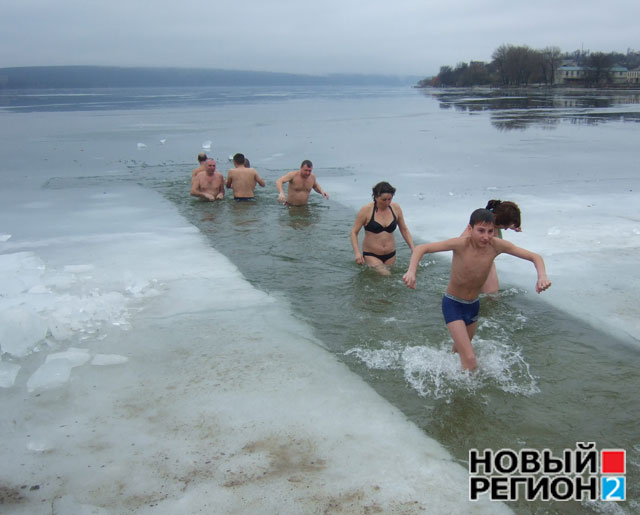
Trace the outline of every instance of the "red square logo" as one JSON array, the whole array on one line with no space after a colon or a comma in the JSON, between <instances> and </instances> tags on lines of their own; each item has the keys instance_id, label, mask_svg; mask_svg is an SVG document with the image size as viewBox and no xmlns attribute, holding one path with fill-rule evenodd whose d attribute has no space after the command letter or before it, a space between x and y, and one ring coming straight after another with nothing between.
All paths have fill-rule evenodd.
<instances>
[{"instance_id":1,"label":"red square logo","mask_svg":"<svg viewBox=\"0 0 640 515\"><path fill-rule=\"evenodd\" d=\"M625 474L625 458L626 450L601 450L601 473L606 474Z\"/></svg>"}]
</instances>

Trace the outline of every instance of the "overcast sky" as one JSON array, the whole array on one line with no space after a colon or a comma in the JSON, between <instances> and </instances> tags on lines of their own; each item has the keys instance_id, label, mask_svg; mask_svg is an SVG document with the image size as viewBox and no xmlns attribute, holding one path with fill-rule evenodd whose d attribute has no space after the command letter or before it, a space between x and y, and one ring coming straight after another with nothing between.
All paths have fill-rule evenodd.
<instances>
[{"instance_id":1,"label":"overcast sky","mask_svg":"<svg viewBox=\"0 0 640 515\"><path fill-rule=\"evenodd\" d=\"M0 0L0 67L46 65L178 66L308 73L342 72L426 75L436 74L441 66L472 60L490 61L492 52L502 44L526 45L537 49L557 45L562 51L585 50L626 52L628 48L640 50L640 0L382 0L186 0Z\"/></svg>"}]
</instances>

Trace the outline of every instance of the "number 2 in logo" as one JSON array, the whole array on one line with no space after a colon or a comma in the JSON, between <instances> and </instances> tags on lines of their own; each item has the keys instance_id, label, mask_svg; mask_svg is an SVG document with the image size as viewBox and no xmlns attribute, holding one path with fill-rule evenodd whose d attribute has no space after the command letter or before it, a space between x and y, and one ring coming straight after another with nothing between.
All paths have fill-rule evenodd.
<instances>
[{"instance_id":1,"label":"number 2 in logo","mask_svg":"<svg viewBox=\"0 0 640 515\"><path fill-rule=\"evenodd\" d=\"M601 499L604 501L624 501L626 497L625 480L625 476L603 476L601 479Z\"/></svg>"}]
</instances>

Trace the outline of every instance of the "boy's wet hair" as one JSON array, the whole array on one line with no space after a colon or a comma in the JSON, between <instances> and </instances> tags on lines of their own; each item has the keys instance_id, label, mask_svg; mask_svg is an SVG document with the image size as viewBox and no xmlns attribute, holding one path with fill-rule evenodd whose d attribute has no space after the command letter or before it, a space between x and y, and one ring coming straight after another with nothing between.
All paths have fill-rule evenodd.
<instances>
[{"instance_id":1,"label":"boy's wet hair","mask_svg":"<svg viewBox=\"0 0 640 515\"><path fill-rule=\"evenodd\" d=\"M376 184L372 189L373 195L372 195L374 200L379 197L383 194L388 193L393 196L397 190L389 183L384 181Z\"/></svg>"},{"instance_id":2,"label":"boy's wet hair","mask_svg":"<svg viewBox=\"0 0 640 515\"><path fill-rule=\"evenodd\" d=\"M505 227L513 226L516 228L520 228L521 224L521 215L520 210L516 203L510 201L490 200L485 208L493 212L496 226Z\"/></svg>"},{"instance_id":3,"label":"boy's wet hair","mask_svg":"<svg viewBox=\"0 0 640 515\"><path fill-rule=\"evenodd\" d=\"M208 158L206 154L207 153L199 153L197 158L200 163L201 163L205 162Z\"/></svg>"},{"instance_id":4,"label":"boy's wet hair","mask_svg":"<svg viewBox=\"0 0 640 515\"><path fill-rule=\"evenodd\" d=\"M245 157L244 155L240 153L236 153L233 157L233 160L234 164L241 165L243 165L245 162Z\"/></svg>"},{"instance_id":5,"label":"boy's wet hair","mask_svg":"<svg viewBox=\"0 0 640 515\"><path fill-rule=\"evenodd\" d=\"M483 208L479 208L472 212L470 217L469 224L472 228L477 224L482 223L486 223L495 225L495 218L493 213L487 209Z\"/></svg>"}]
</instances>

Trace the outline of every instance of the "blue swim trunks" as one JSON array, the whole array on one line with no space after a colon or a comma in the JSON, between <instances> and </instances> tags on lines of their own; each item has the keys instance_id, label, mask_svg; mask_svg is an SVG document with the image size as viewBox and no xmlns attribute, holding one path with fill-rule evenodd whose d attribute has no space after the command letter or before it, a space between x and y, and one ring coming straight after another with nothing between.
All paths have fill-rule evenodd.
<instances>
[{"instance_id":1,"label":"blue swim trunks","mask_svg":"<svg viewBox=\"0 0 640 515\"><path fill-rule=\"evenodd\" d=\"M473 301L468 301L454 296L447 293L445 293L442 302L442 309L446 324L458 320L464 321L467 326L477 322L479 310L480 302L479 298Z\"/></svg>"}]
</instances>

